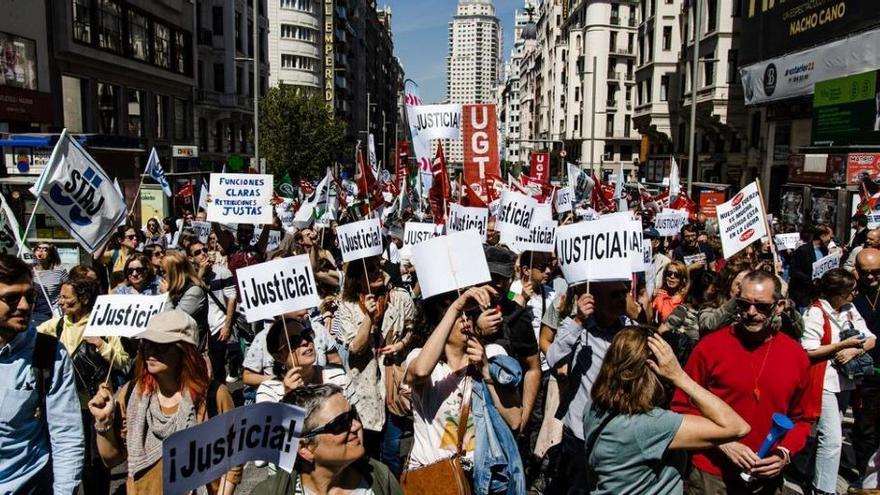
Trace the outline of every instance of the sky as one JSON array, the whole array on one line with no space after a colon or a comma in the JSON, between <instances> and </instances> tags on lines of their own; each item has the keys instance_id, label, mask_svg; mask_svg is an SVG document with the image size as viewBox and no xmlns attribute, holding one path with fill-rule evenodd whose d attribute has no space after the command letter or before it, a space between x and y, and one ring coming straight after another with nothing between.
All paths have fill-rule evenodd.
<instances>
[{"instance_id":1,"label":"sky","mask_svg":"<svg viewBox=\"0 0 880 495\"><path fill-rule=\"evenodd\" d=\"M395 54L400 58L406 77L414 80L420 87L420 96L425 104L443 102L446 97L446 58L448 54L448 24L455 14L458 0L378 0L378 6L389 5L392 10L392 30ZM513 41L514 14L517 9L522 10L524 0L495 0L496 14L500 21L503 29L503 59L508 58Z\"/></svg>"}]
</instances>

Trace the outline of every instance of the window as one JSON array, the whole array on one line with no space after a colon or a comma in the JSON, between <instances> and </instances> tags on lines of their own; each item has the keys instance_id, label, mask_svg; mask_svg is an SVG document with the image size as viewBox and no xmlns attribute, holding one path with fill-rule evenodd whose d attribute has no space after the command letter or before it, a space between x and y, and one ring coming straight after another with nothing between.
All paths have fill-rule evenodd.
<instances>
[{"instance_id":1,"label":"window","mask_svg":"<svg viewBox=\"0 0 880 495\"><path fill-rule=\"evenodd\" d=\"M235 39L235 47L237 51L242 52L242 39L241 26L242 16L240 12L236 12L235 15L234 31Z\"/></svg>"},{"instance_id":2,"label":"window","mask_svg":"<svg viewBox=\"0 0 880 495\"><path fill-rule=\"evenodd\" d=\"M616 46L617 32L615 31L609 31L609 49L611 53L616 52Z\"/></svg>"},{"instance_id":3,"label":"window","mask_svg":"<svg viewBox=\"0 0 880 495\"><path fill-rule=\"evenodd\" d=\"M73 36L76 41L87 43L91 43L91 39L90 0L73 0Z\"/></svg>"},{"instance_id":4,"label":"window","mask_svg":"<svg viewBox=\"0 0 880 495\"><path fill-rule=\"evenodd\" d=\"M624 118L624 135L625 137L629 137L631 133L631 116L629 115L625 115Z\"/></svg>"},{"instance_id":5,"label":"window","mask_svg":"<svg viewBox=\"0 0 880 495\"><path fill-rule=\"evenodd\" d=\"M228 148L227 149L228 152L234 152L235 150L234 129L231 120L226 127L225 130L224 140L227 144Z\"/></svg>"},{"instance_id":6,"label":"window","mask_svg":"<svg viewBox=\"0 0 880 495\"><path fill-rule=\"evenodd\" d=\"M220 63L215 63L213 67L213 72L214 90L218 92L225 92L225 68L224 64Z\"/></svg>"},{"instance_id":7,"label":"window","mask_svg":"<svg viewBox=\"0 0 880 495\"><path fill-rule=\"evenodd\" d=\"M155 137L158 139L167 139L167 126L166 121L168 112L167 105L167 97L160 95L155 95L154 99L155 103Z\"/></svg>"},{"instance_id":8,"label":"window","mask_svg":"<svg viewBox=\"0 0 880 495\"><path fill-rule=\"evenodd\" d=\"M670 51L672 43L672 26L664 26L662 33L662 51Z\"/></svg>"},{"instance_id":9,"label":"window","mask_svg":"<svg viewBox=\"0 0 880 495\"><path fill-rule=\"evenodd\" d=\"M735 84L739 82L738 63L738 50L728 50L728 62L727 83Z\"/></svg>"},{"instance_id":10,"label":"window","mask_svg":"<svg viewBox=\"0 0 880 495\"><path fill-rule=\"evenodd\" d=\"M118 101L118 87L110 84L98 82L98 101L99 133L104 134L118 134L118 116L119 112Z\"/></svg>"},{"instance_id":11,"label":"window","mask_svg":"<svg viewBox=\"0 0 880 495\"><path fill-rule=\"evenodd\" d=\"M250 132L250 126L244 122L239 129L240 147L240 152L244 153L248 152L247 144L248 136Z\"/></svg>"},{"instance_id":12,"label":"window","mask_svg":"<svg viewBox=\"0 0 880 495\"><path fill-rule=\"evenodd\" d=\"M143 122L145 97L143 91L132 89L128 89L128 135L139 137L144 137L144 129Z\"/></svg>"},{"instance_id":13,"label":"window","mask_svg":"<svg viewBox=\"0 0 880 495\"><path fill-rule=\"evenodd\" d=\"M614 136L614 115L610 114L606 116L606 136L609 137Z\"/></svg>"},{"instance_id":14,"label":"window","mask_svg":"<svg viewBox=\"0 0 880 495\"><path fill-rule=\"evenodd\" d=\"M662 75L660 82L660 101L663 102L668 101L668 92L670 79L670 75Z\"/></svg>"},{"instance_id":15,"label":"window","mask_svg":"<svg viewBox=\"0 0 880 495\"><path fill-rule=\"evenodd\" d=\"M217 121L215 127L213 138L215 143L214 148L216 152L224 152L222 139L224 126L222 121Z\"/></svg>"},{"instance_id":16,"label":"window","mask_svg":"<svg viewBox=\"0 0 880 495\"><path fill-rule=\"evenodd\" d=\"M614 157L614 146L609 144L604 146L603 153L603 160L608 161L613 161ZM608 134L609 136L612 134Z\"/></svg>"},{"instance_id":17,"label":"window","mask_svg":"<svg viewBox=\"0 0 880 495\"><path fill-rule=\"evenodd\" d=\"M171 68L170 46L170 29L166 26L160 23L154 22L154 63L159 66L165 68Z\"/></svg>"},{"instance_id":18,"label":"window","mask_svg":"<svg viewBox=\"0 0 880 495\"><path fill-rule=\"evenodd\" d=\"M281 8L301 10L302 11L311 12L314 6L313 4L313 0L280 0L280 4Z\"/></svg>"},{"instance_id":19,"label":"window","mask_svg":"<svg viewBox=\"0 0 880 495\"><path fill-rule=\"evenodd\" d=\"M718 6L718 0L706 0L707 12L707 33L715 32L717 28Z\"/></svg>"},{"instance_id":20,"label":"window","mask_svg":"<svg viewBox=\"0 0 880 495\"><path fill-rule=\"evenodd\" d=\"M122 23L121 10L120 6L111 0L101 0L99 13L100 17L99 43L99 47L116 52L120 52L122 48Z\"/></svg>"},{"instance_id":21,"label":"window","mask_svg":"<svg viewBox=\"0 0 880 495\"><path fill-rule=\"evenodd\" d=\"M224 30L223 27L223 6L213 6L212 9L212 27L213 35L223 35Z\"/></svg>"},{"instance_id":22,"label":"window","mask_svg":"<svg viewBox=\"0 0 880 495\"><path fill-rule=\"evenodd\" d=\"M186 108L187 104L185 100L177 98L174 98L174 127L173 131L175 140L180 141L185 140L187 136L186 121L187 123L186 112Z\"/></svg>"},{"instance_id":23,"label":"window","mask_svg":"<svg viewBox=\"0 0 880 495\"><path fill-rule=\"evenodd\" d=\"M243 69L240 67L236 67L236 91L239 95L243 94Z\"/></svg>"},{"instance_id":24,"label":"window","mask_svg":"<svg viewBox=\"0 0 880 495\"><path fill-rule=\"evenodd\" d=\"M129 49L132 56L137 59L143 61L148 61L149 52L148 51L148 21L145 17L134 12L129 12L128 22L129 30Z\"/></svg>"},{"instance_id":25,"label":"window","mask_svg":"<svg viewBox=\"0 0 880 495\"><path fill-rule=\"evenodd\" d=\"M172 53L173 59L173 65L174 69L177 73L184 74L188 73L188 59L187 55L189 52L185 35L181 32L174 32L174 45Z\"/></svg>"},{"instance_id":26,"label":"window","mask_svg":"<svg viewBox=\"0 0 880 495\"><path fill-rule=\"evenodd\" d=\"M646 103L652 103L653 101L652 84L652 80L651 79L647 79L646 81L645 79L646 91Z\"/></svg>"},{"instance_id":27,"label":"window","mask_svg":"<svg viewBox=\"0 0 880 495\"><path fill-rule=\"evenodd\" d=\"M281 64L283 68L310 71L315 70L315 59L307 57L287 54L282 54Z\"/></svg>"},{"instance_id":28,"label":"window","mask_svg":"<svg viewBox=\"0 0 880 495\"><path fill-rule=\"evenodd\" d=\"M706 58L704 62L704 83L703 87L711 86L715 84L715 62L711 60L713 60L715 55L713 50Z\"/></svg>"},{"instance_id":29,"label":"window","mask_svg":"<svg viewBox=\"0 0 880 495\"><path fill-rule=\"evenodd\" d=\"M71 132L84 132L84 126L83 117L84 113L83 108L84 94L83 96L84 85L82 80L73 76L62 75L62 90L63 108L64 126Z\"/></svg>"},{"instance_id":30,"label":"window","mask_svg":"<svg viewBox=\"0 0 880 495\"><path fill-rule=\"evenodd\" d=\"M207 121L203 118L199 118L198 122L199 128L198 130L199 134L199 147L200 151L208 152L208 136Z\"/></svg>"},{"instance_id":31,"label":"window","mask_svg":"<svg viewBox=\"0 0 880 495\"><path fill-rule=\"evenodd\" d=\"M254 54L254 37L253 22L249 20L248 27L248 56L253 58Z\"/></svg>"},{"instance_id":32,"label":"window","mask_svg":"<svg viewBox=\"0 0 880 495\"><path fill-rule=\"evenodd\" d=\"M302 41L313 42L317 39L317 33L315 30L305 27L286 24L281 24L281 39L293 39Z\"/></svg>"}]
</instances>

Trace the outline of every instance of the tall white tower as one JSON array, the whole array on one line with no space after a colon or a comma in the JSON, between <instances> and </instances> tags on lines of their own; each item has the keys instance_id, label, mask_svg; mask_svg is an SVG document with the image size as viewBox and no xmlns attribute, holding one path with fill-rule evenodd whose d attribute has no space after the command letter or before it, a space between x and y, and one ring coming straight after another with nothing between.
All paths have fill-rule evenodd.
<instances>
[{"instance_id":1,"label":"tall white tower","mask_svg":"<svg viewBox=\"0 0 880 495\"><path fill-rule=\"evenodd\" d=\"M447 101L451 103L497 103L497 86L501 76L502 56L502 29L499 21L495 14L495 8L492 0L459 0L456 14L449 24L449 54L447 60ZM463 154L460 140L451 140L446 147L447 162L462 164Z\"/></svg>"}]
</instances>

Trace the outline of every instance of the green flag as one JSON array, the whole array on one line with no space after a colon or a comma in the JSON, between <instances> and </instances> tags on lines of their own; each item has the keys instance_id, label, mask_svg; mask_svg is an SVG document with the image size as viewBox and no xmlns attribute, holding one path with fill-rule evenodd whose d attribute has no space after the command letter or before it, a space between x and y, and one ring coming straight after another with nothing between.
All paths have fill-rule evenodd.
<instances>
[{"instance_id":1,"label":"green flag","mask_svg":"<svg viewBox=\"0 0 880 495\"><path fill-rule=\"evenodd\" d=\"M296 194L294 185L289 173L285 173L277 187L277 191L280 196L287 198L295 198Z\"/></svg>"}]
</instances>

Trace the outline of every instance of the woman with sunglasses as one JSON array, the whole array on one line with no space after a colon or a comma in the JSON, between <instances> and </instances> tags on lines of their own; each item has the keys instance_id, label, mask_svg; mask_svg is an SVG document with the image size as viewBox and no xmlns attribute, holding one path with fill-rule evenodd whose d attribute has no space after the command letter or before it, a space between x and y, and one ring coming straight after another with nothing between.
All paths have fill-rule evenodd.
<instances>
[{"instance_id":1,"label":"woman with sunglasses","mask_svg":"<svg viewBox=\"0 0 880 495\"><path fill-rule=\"evenodd\" d=\"M656 320L660 323L664 322L670 315L674 311L676 307L683 303L688 294L689 282L688 270L684 263L677 261L672 261L665 267L662 286L656 290L652 305Z\"/></svg>"},{"instance_id":2,"label":"woman with sunglasses","mask_svg":"<svg viewBox=\"0 0 880 495\"><path fill-rule=\"evenodd\" d=\"M164 233L157 218L150 218L146 225L144 246L147 247L154 245L158 245L164 248L166 245L166 241Z\"/></svg>"},{"instance_id":3,"label":"woman with sunglasses","mask_svg":"<svg viewBox=\"0 0 880 495\"><path fill-rule=\"evenodd\" d=\"M164 258L166 250L161 244L154 244L145 248L145 253L149 256L154 273L161 276L163 272L162 265L162 261Z\"/></svg>"},{"instance_id":4,"label":"woman with sunglasses","mask_svg":"<svg viewBox=\"0 0 880 495\"><path fill-rule=\"evenodd\" d=\"M333 320L332 334L343 344L340 353L347 370L347 394L353 405L358 407L363 415L364 436L368 453L378 458L383 433L386 423L386 380L393 380L394 367L402 362L413 336L416 310L412 300L407 292L399 289L388 290L386 276L380 267L378 256L352 262L347 265L343 290ZM387 464L394 461L390 459L381 459ZM394 387L395 394L400 387Z\"/></svg>"},{"instance_id":5,"label":"woman with sunglasses","mask_svg":"<svg viewBox=\"0 0 880 495\"><path fill-rule=\"evenodd\" d=\"M814 383L814 402L817 406L821 400L821 414L817 425L818 443L816 454L815 474L812 483L814 493L835 493L842 446L842 422L843 414L848 406L850 392L855 389L856 382L840 367L875 347L876 337L868 328L863 318L852 303L857 287L855 277L843 268L827 271L816 284L821 295L809 308L804 316L804 332L801 343L814 364L812 371ZM855 335L847 337L851 333Z\"/></svg>"},{"instance_id":6,"label":"woman with sunglasses","mask_svg":"<svg viewBox=\"0 0 880 495\"><path fill-rule=\"evenodd\" d=\"M624 493L653 494L682 494L684 489L683 476L687 464L685 450L705 449L742 438L750 432L750 426L725 402L698 384L683 371L670 346L649 326L628 326L620 330L611 342L591 390L592 403L584 421L585 442L587 461L592 468L596 487L590 493L600 495ZM662 408L666 395L665 382L680 388L702 415L679 414Z\"/></svg>"},{"instance_id":7,"label":"woman with sunglasses","mask_svg":"<svg viewBox=\"0 0 880 495\"><path fill-rule=\"evenodd\" d=\"M68 277L67 270L61 267L61 261L57 249L53 244L45 243L39 243L34 250L34 256L36 263L34 267L34 287L36 291L36 299L32 319L33 324L38 325L56 316L55 311L58 307L58 298L61 285Z\"/></svg>"},{"instance_id":8,"label":"woman with sunglasses","mask_svg":"<svg viewBox=\"0 0 880 495\"><path fill-rule=\"evenodd\" d=\"M156 295L160 293L160 289L162 278L156 274L152 261L145 255L141 253L133 253L126 261L124 270L125 276L125 281L113 290L113 294L132 295L130 294L147 295Z\"/></svg>"},{"instance_id":9,"label":"woman with sunglasses","mask_svg":"<svg viewBox=\"0 0 880 495\"><path fill-rule=\"evenodd\" d=\"M234 408L232 397L225 385L211 382L205 362L197 349L198 330L195 321L186 313L174 310L154 315L141 337L141 343L135 361L133 380L122 387L115 399L109 386L104 383L87 405L94 419L98 451L109 469L127 461L127 475L126 486L128 495L150 495L163 492L162 442L174 433L194 426ZM241 467L236 467L205 487L210 494L232 495L241 479Z\"/></svg>"},{"instance_id":10,"label":"woman with sunglasses","mask_svg":"<svg viewBox=\"0 0 880 495\"><path fill-rule=\"evenodd\" d=\"M124 277L124 269L128 258L136 252L143 235L139 228L132 226L128 226L119 228L115 237L111 238L107 244L94 253L93 259L105 267L109 273L109 286L111 289L123 281ZM106 250L114 240L118 241L118 247L109 251Z\"/></svg>"},{"instance_id":11,"label":"woman with sunglasses","mask_svg":"<svg viewBox=\"0 0 880 495\"><path fill-rule=\"evenodd\" d=\"M100 286L97 281L82 277L66 280L62 285L59 298L59 303L64 315L47 321L37 328L38 332L54 336L63 344L71 358L83 418L84 434L86 444L83 471L83 485L89 488L88 493L108 494L110 490L110 470L105 467L97 451L95 432L93 426L94 422L88 410L88 401L98 390L100 384L108 378L111 368L120 372L127 370L130 358L118 336L103 337L83 337L91 311L100 292Z\"/></svg>"},{"instance_id":12,"label":"woman with sunglasses","mask_svg":"<svg viewBox=\"0 0 880 495\"><path fill-rule=\"evenodd\" d=\"M364 447L363 426L357 410L346 398L341 387L333 384L301 386L285 396L282 402L305 408L305 418L297 454L297 461L291 474L281 471L259 483L250 494L255 495L284 495L336 493L386 495L404 495L395 477L384 464L368 456Z\"/></svg>"},{"instance_id":13,"label":"woman with sunglasses","mask_svg":"<svg viewBox=\"0 0 880 495\"><path fill-rule=\"evenodd\" d=\"M206 289L196 270L183 251L173 251L166 254L162 262L165 277L160 284L160 291L168 294L168 303L165 309L179 309L191 316L197 323L199 330L199 349L204 350L207 345L207 338L209 334L208 319L208 298Z\"/></svg>"}]
</instances>

